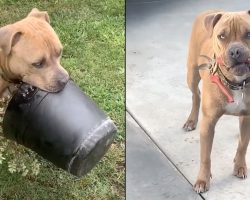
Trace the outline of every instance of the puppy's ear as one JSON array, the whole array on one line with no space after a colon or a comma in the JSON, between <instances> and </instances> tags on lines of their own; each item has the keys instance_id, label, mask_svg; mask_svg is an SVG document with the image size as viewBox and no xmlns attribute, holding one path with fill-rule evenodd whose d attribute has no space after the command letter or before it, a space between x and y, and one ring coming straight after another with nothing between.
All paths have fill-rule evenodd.
<instances>
[{"instance_id":1,"label":"puppy's ear","mask_svg":"<svg viewBox=\"0 0 250 200\"><path fill-rule=\"evenodd\" d=\"M29 13L27 17L34 17L45 20L46 22L50 23L50 21L48 13L45 11L40 11L36 8L33 8L31 12Z\"/></svg>"},{"instance_id":2,"label":"puppy's ear","mask_svg":"<svg viewBox=\"0 0 250 200\"><path fill-rule=\"evenodd\" d=\"M10 54L11 52L12 47L19 41L20 37L23 34L19 31L13 29L11 25L7 25L7 26L0 28L0 49L6 56Z\"/></svg>"},{"instance_id":3,"label":"puppy's ear","mask_svg":"<svg viewBox=\"0 0 250 200\"><path fill-rule=\"evenodd\" d=\"M205 27L209 33L211 38L213 31L213 30L215 26L222 16L222 14L220 13L216 13L218 14L211 14L205 17L204 23Z\"/></svg>"}]
</instances>

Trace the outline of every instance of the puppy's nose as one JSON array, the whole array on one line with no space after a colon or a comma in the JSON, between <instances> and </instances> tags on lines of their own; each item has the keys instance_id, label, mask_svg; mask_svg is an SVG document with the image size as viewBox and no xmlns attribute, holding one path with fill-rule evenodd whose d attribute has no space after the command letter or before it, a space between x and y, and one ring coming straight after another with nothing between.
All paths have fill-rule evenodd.
<instances>
[{"instance_id":1,"label":"puppy's nose","mask_svg":"<svg viewBox=\"0 0 250 200\"><path fill-rule=\"evenodd\" d=\"M64 87L67 83L69 79L69 77L67 76L63 78L60 78L57 82L59 86L60 87Z\"/></svg>"}]
</instances>

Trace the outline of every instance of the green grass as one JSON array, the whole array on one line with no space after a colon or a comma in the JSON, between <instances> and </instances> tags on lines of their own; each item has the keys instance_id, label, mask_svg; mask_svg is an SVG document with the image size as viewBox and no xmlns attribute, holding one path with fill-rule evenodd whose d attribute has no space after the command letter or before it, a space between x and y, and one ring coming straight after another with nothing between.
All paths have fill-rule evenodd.
<instances>
[{"instance_id":1,"label":"green grass","mask_svg":"<svg viewBox=\"0 0 250 200\"><path fill-rule=\"evenodd\" d=\"M85 0L44 1L32 0L0 0L0 27L21 19L27 15L33 7L48 11L52 26L57 33L64 47L63 55L61 63L69 72L75 81L115 122L118 127L118 134L114 143L106 155L94 169L86 176L80 179L77 179L63 171L58 169L46 162L42 160L41 172L37 177L31 176L23 177L18 174L9 174L6 163L0 165L0 199L23 200L34 200L38 199L47 200L57 200L112 199L116 200L124 198L124 175L125 171L124 156L124 140L125 135L124 120L124 54L124 0L105 0L101 1Z\"/></svg>"}]
</instances>

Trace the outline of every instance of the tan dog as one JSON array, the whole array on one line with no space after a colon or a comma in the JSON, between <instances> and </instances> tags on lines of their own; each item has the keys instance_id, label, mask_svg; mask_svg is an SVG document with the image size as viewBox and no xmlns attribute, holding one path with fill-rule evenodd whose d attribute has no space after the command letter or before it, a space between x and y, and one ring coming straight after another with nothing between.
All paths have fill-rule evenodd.
<instances>
[{"instance_id":1,"label":"tan dog","mask_svg":"<svg viewBox=\"0 0 250 200\"><path fill-rule=\"evenodd\" d=\"M0 97L8 85L13 82L22 81L49 92L56 92L62 89L69 79L69 76L65 69L60 64L60 59L62 51L62 46L56 34L49 23L49 17L47 12L40 12L38 9L34 8L26 18L15 23L0 28L0 67L1 71L0 84Z\"/></svg>"},{"instance_id":2,"label":"tan dog","mask_svg":"<svg viewBox=\"0 0 250 200\"><path fill-rule=\"evenodd\" d=\"M198 119L200 103L200 93L198 85L201 78L203 82L202 87L202 108L203 114L200 133L200 168L197 180L194 186L194 190L198 192L204 192L209 189L211 173L211 165L210 156L211 152L215 126L220 117L224 114L234 115L239 116L240 132L240 137L237 151L234 160L234 175L241 178L246 178L247 174L247 169L245 156L250 137L250 87L248 86L250 82L250 46L250 11L237 12L209 11L199 15L194 23L190 41L188 61L187 64L188 68L187 79L188 85L192 92L192 109L189 117L183 128L187 131L195 129ZM210 65L210 70L199 70L204 63L208 63L208 59L200 56L201 54L213 59L214 64ZM219 78L215 84L214 78Z\"/></svg>"}]
</instances>

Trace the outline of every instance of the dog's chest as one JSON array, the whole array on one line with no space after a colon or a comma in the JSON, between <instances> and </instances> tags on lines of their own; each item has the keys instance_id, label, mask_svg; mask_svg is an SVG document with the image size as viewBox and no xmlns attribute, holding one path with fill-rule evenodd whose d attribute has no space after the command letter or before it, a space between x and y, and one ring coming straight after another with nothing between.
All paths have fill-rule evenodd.
<instances>
[{"instance_id":1,"label":"dog's chest","mask_svg":"<svg viewBox=\"0 0 250 200\"><path fill-rule=\"evenodd\" d=\"M239 114L247 110L247 108L246 104L244 100L245 100L245 97L246 93L241 90L233 90L232 92L234 100L234 102L232 103L227 103L226 107L225 105L225 110L227 114Z\"/></svg>"}]
</instances>

